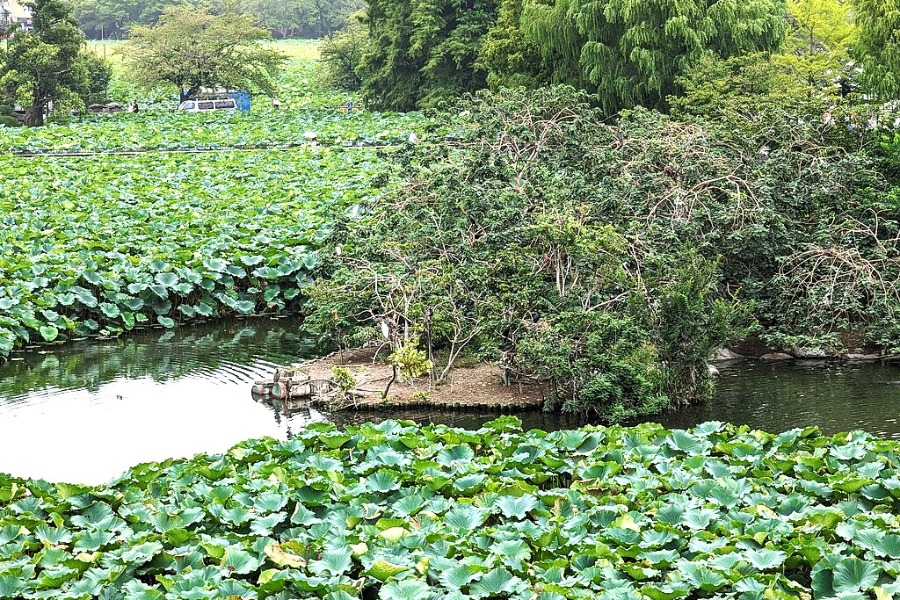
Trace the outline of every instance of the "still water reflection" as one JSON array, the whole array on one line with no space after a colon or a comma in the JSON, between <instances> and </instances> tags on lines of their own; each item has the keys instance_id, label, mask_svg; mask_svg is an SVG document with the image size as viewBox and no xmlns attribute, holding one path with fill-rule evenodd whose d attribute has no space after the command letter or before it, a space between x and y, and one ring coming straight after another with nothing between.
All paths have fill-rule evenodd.
<instances>
[{"instance_id":1,"label":"still water reflection","mask_svg":"<svg viewBox=\"0 0 900 600\"><path fill-rule=\"evenodd\" d=\"M22 352L0 367L0 471L55 481L104 482L137 463L205 452L221 452L243 439L264 436L285 438L308 422L332 420L340 424L393 417L475 428L498 415L489 411L462 413L436 411L359 413L330 415L310 409L288 413L252 400L248 391L253 381L270 376L275 366L315 356L318 349L299 332L299 323L292 319L255 319L163 333L149 332L121 340L83 342L57 348ZM693 407L654 418L671 427L689 427L707 420L729 421L775 432L815 424L828 433L860 428L881 436L900 439L900 364L826 363L767 364L753 361L737 361L723 365L716 398L706 405ZM526 428L554 429L579 426L580 421L534 412L518 414Z\"/></svg>"}]
</instances>

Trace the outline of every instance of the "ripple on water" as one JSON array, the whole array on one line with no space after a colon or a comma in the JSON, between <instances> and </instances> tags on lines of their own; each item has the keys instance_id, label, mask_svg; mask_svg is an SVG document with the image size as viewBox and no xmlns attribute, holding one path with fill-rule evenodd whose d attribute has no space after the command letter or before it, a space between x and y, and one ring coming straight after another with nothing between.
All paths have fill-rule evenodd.
<instances>
[{"instance_id":1,"label":"ripple on water","mask_svg":"<svg viewBox=\"0 0 900 600\"><path fill-rule=\"evenodd\" d=\"M100 483L141 462L224 450L243 439L268 435L284 439L309 422L332 420L342 424L384 419L390 417L476 428L499 415L489 411L463 413L431 410L330 415L312 408L286 415L267 403L253 401L248 391L253 381L270 377L276 366L315 356L315 346L300 334L298 321L258 319L161 333L144 333L120 340L78 343L50 350L17 354L16 359L0 366L0 471L48 479ZM751 361L733 361L722 365L715 398L711 402L650 418L669 427L688 428L707 420L731 422L774 432L817 424L826 434L859 428L884 437L900 439L900 386L887 384L900 379L899 364L797 362L774 364ZM520 415L525 428L555 429L581 426L580 420L530 411Z\"/></svg>"}]
</instances>

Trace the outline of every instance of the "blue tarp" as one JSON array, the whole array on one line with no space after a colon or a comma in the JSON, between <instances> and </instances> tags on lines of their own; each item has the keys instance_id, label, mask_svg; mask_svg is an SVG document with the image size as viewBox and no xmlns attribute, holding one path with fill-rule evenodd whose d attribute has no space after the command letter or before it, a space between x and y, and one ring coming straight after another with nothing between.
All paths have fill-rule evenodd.
<instances>
[{"instance_id":1,"label":"blue tarp","mask_svg":"<svg viewBox=\"0 0 900 600\"><path fill-rule=\"evenodd\" d=\"M244 91L235 91L233 92L229 92L229 97L235 100L236 105L238 110L243 111L251 111L251 102L249 93Z\"/></svg>"}]
</instances>

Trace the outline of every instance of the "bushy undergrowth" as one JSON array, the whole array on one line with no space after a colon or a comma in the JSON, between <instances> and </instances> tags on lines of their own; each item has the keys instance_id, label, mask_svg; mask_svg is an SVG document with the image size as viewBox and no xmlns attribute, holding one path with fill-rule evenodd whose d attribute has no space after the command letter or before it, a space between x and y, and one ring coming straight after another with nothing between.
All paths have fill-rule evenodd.
<instances>
[{"instance_id":1,"label":"bushy undergrowth","mask_svg":"<svg viewBox=\"0 0 900 600\"><path fill-rule=\"evenodd\" d=\"M898 444L858 433L824 437L812 428L777 435L710 422L689 431L664 429L657 425L524 433L515 419L504 417L475 432L392 421L340 430L330 425L310 425L286 443L267 439L242 443L225 454L138 466L108 485L94 488L0 477L0 598L129 599L299 598L413 600L510 598L515 600L727 598L754 600L890 598L900 592L900 468Z\"/></svg>"},{"instance_id":2,"label":"bushy undergrowth","mask_svg":"<svg viewBox=\"0 0 900 600\"><path fill-rule=\"evenodd\" d=\"M516 92L478 96L456 120L462 135L458 144L412 150L402 155L407 183L373 205L368 217L336 236L343 253L329 266L333 274L314 294L313 323L325 330L337 321L349 328L381 320L390 325L395 344L417 330L427 344L446 349L451 360L467 350L502 362L508 378L544 385L552 406L617 420L706 396L710 390L705 358L719 345L743 334L747 315L720 285L716 253L700 254L685 244L652 247L630 231L631 207L617 206L623 191L610 189L616 162L607 154L617 141L613 131L587 103L589 99L563 87L527 94Z\"/></svg>"},{"instance_id":3,"label":"bushy undergrowth","mask_svg":"<svg viewBox=\"0 0 900 600\"><path fill-rule=\"evenodd\" d=\"M892 146L886 141L880 158L860 149L875 135L851 120L824 128L816 119L783 114L722 116L715 122L692 117L684 121L639 109L609 124L591 104L591 98L566 88L480 94L462 105L453 125L460 139L454 146L417 148L401 155L408 183L372 206L369 216L335 239L345 252L331 267L336 276L321 284L314 323L351 328L383 320L400 338L418 330L431 345L450 348L451 360L462 347L502 362L510 376L547 384L555 402L567 409L618 418L706 396L711 388L704 362L715 347L745 334L753 316L768 340L792 348L845 352L859 349L842 345L842 333L854 331L868 344L891 350L900 306L900 213L893 209L889 164ZM626 355L641 363L618 370Z\"/></svg>"}]
</instances>

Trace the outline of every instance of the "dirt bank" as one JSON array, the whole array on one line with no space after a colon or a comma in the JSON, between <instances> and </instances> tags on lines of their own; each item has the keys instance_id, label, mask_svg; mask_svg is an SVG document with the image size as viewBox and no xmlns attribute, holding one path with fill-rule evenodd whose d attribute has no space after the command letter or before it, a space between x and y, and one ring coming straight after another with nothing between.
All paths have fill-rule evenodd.
<instances>
[{"instance_id":1,"label":"dirt bank","mask_svg":"<svg viewBox=\"0 0 900 600\"><path fill-rule=\"evenodd\" d=\"M546 391L536 384L503 385L501 369L495 364L485 363L455 367L446 381L430 390L428 376L420 377L411 382L397 381L391 385L387 399L382 401L382 395L392 375L391 366L386 363L387 351L373 346L339 353L335 353L323 358L303 363L300 368L313 380L334 379L333 368L337 366L349 369L356 381L354 392L355 401L345 408L371 409L381 407L419 407L430 406L444 408L540 408L543 404ZM314 399L311 404L322 406L331 403L328 399Z\"/></svg>"}]
</instances>

